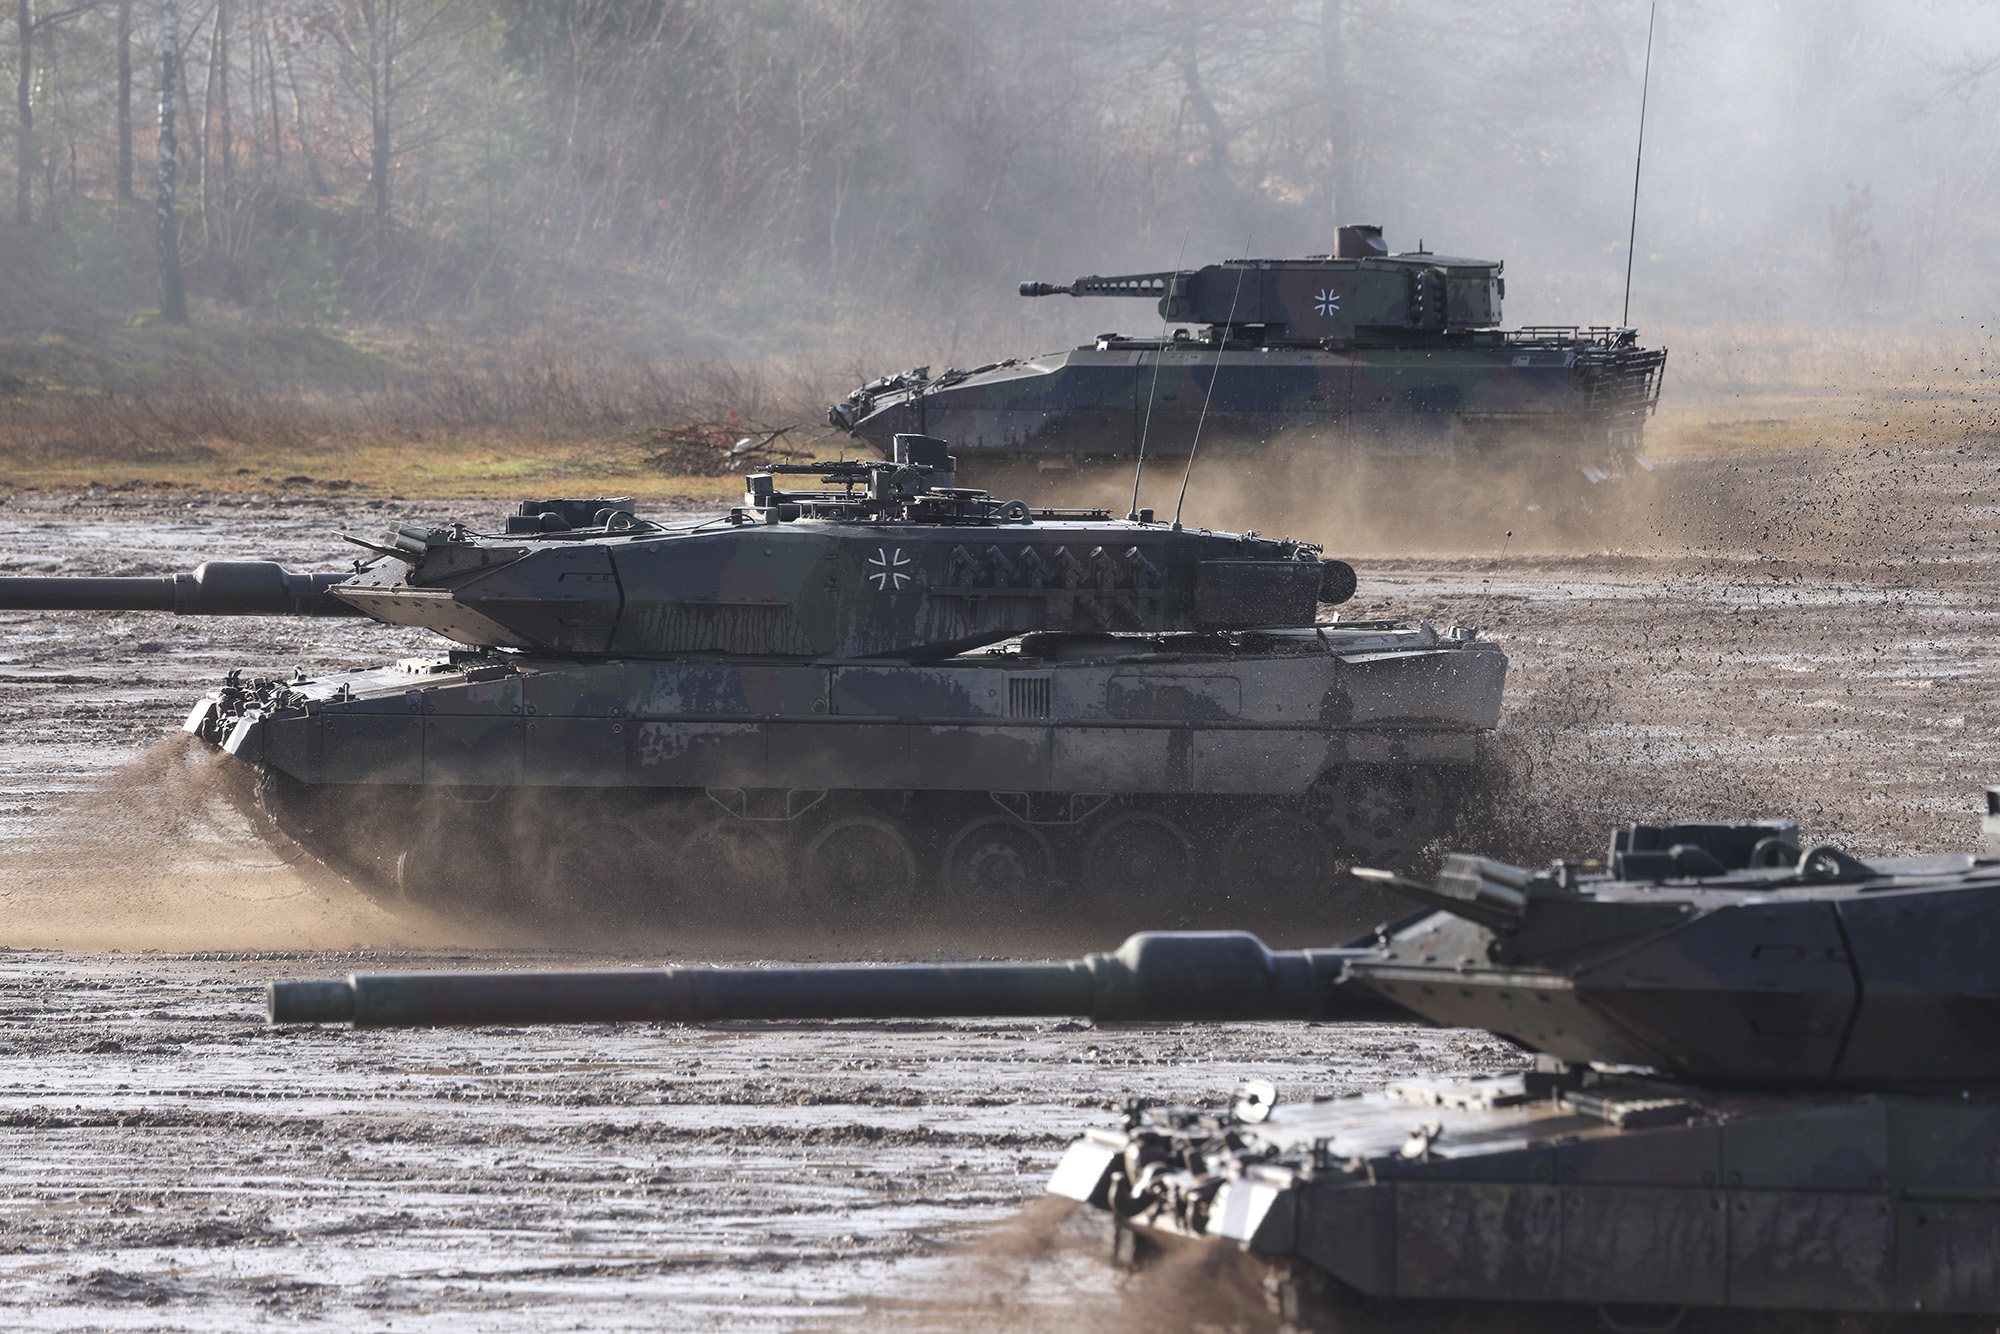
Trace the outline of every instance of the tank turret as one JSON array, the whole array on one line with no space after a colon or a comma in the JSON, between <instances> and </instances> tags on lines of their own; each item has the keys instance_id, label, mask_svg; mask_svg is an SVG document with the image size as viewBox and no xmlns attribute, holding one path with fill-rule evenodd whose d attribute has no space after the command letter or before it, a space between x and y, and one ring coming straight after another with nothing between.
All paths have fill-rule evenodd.
<instances>
[{"instance_id":1,"label":"tank turret","mask_svg":"<svg viewBox=\"0 0 2000 1334\"><path fill-rule=\"evenodd\" d=\"M1343 602L1353 591L1352 569L1305 544L1189 529L1094 509L1036 508L951 484L954 465L942 441L900 436L891 460L782 465L749 476L743 503L714 521L674 525L641 522L627 509L605 508L586 526L548 528L544 509L533 530L494 535L406 524L391 547L328 592L380 622L422 627L471 646L650 656L709 653L799 658L936 657L1032 632L1151 633L1311 626L1318 602Z\"/></svg>"},{"instance_id":2,"label":"tank turret","mask_svg":"<svg viewBox=\"0 0 2000 1334\"><path fill-rule=\"evenodd\" d=\"M1506 657L1467 628L1319 619L1355 593L1356 572L1311 544L1022 502L961 485L944 441L903 436L886 459L777 466L748 476L742 502L705 518L656 523L619 497L527 500L500 525L407 522L385 539L348 537L365 551L346 573L292 574L276 564L213 561L189 575L131 579L0 578L0 610L148 610L200 615L352 616L435 633L451 647L361 672L234 672L187 716L186 730L260 770L256 812L372 892L558 920L607 911L688 921L747 914L911 920L928 913L1030 919L1055 912L1181 925L1223 892L1279 907L1295 872L1417 847L1450 819L1450 791L1497 720Z\"/></svg>"},{"instance_id":3,"label":"tank turret","mask_svg":"<svg viewBox=\"0 0 2000 1334\"><path fill-rule=\"evenodd\" d=\"M1208 326L1201 340L1218 343L1225 337L1273 344L1396 340L1411 332L1485 329L1499 324L1504 285L1503 262L1436 255L1422 251L1391 256L1381 242L1380 228L1341 228L1343 245L1336 252L1295 259L1237 259L1192 270L1078 278L1069 284L1021 283L1021 296L1123 297L1156 298L1161 321Z\"/></svg>"},{"instance_id":4,"label":"tank turret","mask_svg":"<svg viewBox=\"0 0 2000 1334\"><path fill-rule=\"evenodd\" d=\"M1541 871L1455 854L1433 880L1364 870L1424 908L1344 948L1274 952L1238 933L1141 934L1114 953L1055 963L627 970L605 973L399 974L271 985L273 1022L347 1021L362 1027L503 1023L1069 1015L1121 1022L1313 1021L1482 1027L1522 1049L1522 1066L1470 1078L1409 1078L1357 1095L1288 1103L1270 1084L1249 1083L1218 1107L1156 1106L1136 1087L1123 1120L1074 1143L1048 1189L1110 1214L1125 1265L1188 1242L1226 1240L1267 1266L1264 1287L1290 1328L1542 1328L1971 1330L1989 1328L2000 1307L1999 1055L1991 1039L2000 995L2000 789L1989 789L1984 852L1861 860L1830 844L1806 844L1790 821L1632 825L1616 831L1601 873L1561 861Z\"/></svg>"},{"instance_id":5,"label":"tank turret","mask_svg":"<svg viewBox=\"0 0 2000 1334\"><path fill-rule=\"evenodd\" d=\"M891 461L780 465L748 477L744 502L716 520L675 525L640 521L627 500L526 501L501 534L406 522L387 544L348 538L376 554L346 575L294 575L269 562L208 562L191 575L126 579L0 578L0 609L170 610L189 615L361 615L385 624L427 629L458 643L481 648L646 656L711 653L788 658L937 657L1029 633L1174 633L1313 626L1319 604L1346 602L1356 585L1351 566L1321 558L1318 546L1155 523L1150 512L1119 520L1103 509L1043 509L950 485L954 465L942 441L905 436Z\"/></svg>"}]
</instances>

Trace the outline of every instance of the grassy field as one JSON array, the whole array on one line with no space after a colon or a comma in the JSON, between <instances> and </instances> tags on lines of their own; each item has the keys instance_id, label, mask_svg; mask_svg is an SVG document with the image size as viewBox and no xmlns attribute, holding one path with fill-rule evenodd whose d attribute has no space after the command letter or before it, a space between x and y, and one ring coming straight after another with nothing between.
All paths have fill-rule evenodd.
<instances>
[{"instance_id":1,"label":"grassy field","mask_svg":"<svg viewBox=\"0 0 2000 1334\"><path fill-rule=\"evenodd\" d=\"M1663 457L1709 457L1752 450L1879 447L1924 441L1947 444L1993 433L2000 420L2000 360L1992 331L1971 325L1874 329L1774 324L1701 326L1660 331L1671 352L1660 408L1648 431L1648 453Z\"/></svg>"}]
</instances>

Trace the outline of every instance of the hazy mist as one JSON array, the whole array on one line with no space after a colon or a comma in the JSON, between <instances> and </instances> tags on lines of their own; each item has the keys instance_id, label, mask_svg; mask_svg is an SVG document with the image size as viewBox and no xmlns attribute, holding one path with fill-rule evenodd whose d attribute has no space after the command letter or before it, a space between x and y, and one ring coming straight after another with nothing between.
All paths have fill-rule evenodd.
<instances>
[{"instance_id":1,"label":"hazy mist","mask_svg":"<svg viewBox=\"0 0 2000 1334\"><path fill-rule=\"evenodd\" d=\"M1084 6L1049 0L805 0L752 6L717 0L175 0L181 47L180 247L199 314L494 332L545 326L670 354L749 348L979 360L1152 325L1146 304L1017 299L1016 282L1327 250L1338 221L1380 222L1393 246L1506 260L1509 324L1617 322L1649 13L1644 0L1138 0ZM1996 240L2000 11L1988 4L1870 0L1663 1L1658 10L1631 319L1642 328L1748 321L1958 322L2000 296L1983 257ZM158 305L151 243L162 0L31 1L32 41L10 43L2 71L32 110L32 132L6 107L17 228L42 248L0 284L0 323L20 331ZM119 212L118 47L131 57L132 191Z\"/></svg>"}]
</instances>

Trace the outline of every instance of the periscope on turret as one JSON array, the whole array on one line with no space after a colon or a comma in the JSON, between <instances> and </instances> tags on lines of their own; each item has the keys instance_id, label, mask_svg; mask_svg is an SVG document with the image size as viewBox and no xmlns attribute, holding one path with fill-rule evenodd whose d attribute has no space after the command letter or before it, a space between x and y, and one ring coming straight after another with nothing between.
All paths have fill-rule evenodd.
<instances>
[{"instance_id":1,"label":"periscope on turret","mask_svg":"<svg viewBox=\"0 0 2000 1334\"><path fill-rule=\"evenodd\" d=\"M454 646L443 653L319 679L237 672L191 710L186 729L257 772L258 815L372 893L556 921L578 913L765 922L811 917L894 925L938 908L965 921L1107 918L1137 926L1187 923L1219 898L1283 908L1345 861L1409 854L1444 826L1451 793L1497 720L1506 657L1470 629L1319 618L1353 596L1356 572L1314 545L1074 508L1035 507L959 485L944 441L904 436L888 460L781 465L748 477L743 503L706 520L656 524L619 498L524 501L500 533L410 521L386 539L350 537L365 553L346 574L294 574L275 564L219 561L170 579L0 578L0 608L173 610L185 614L348 615L431 631Z\"/></svg>"},{"instance_id":2,"label":"periscope on turret","mask_svg":"<svg viewBox=\"0 0 2000 1334\"><path fill-rule=\"evenodd\" d=\"M1091 1132L1069 1149L1048 1187L1110 1217L1124 1264L1194 1241L1233 1243L1266 1266L1267 1289L1294 1328L1372 1328L1390 1310L1399 1329L1475 1329L1514 1316L1547 1328L1625 1328L1748 1329L1987 1330L2000 1309L2000 1048L1991 1040L2000 998L2000 788L1988 789L1983 851L1862 860L1829 843L1803 844L1794 821L1634 824L1615 830L1600 871L1563 861L1540 871L1458 853L1433 881L1364 870L1420 909L1345 947L1274 952L1241 932L1136 935L1115 952L1053 963L630 969L607 973L388 974L270 984L272 1022L350 1022L359 1027L597 1022L1067 1015L1120 1022L1320 1021L1484 1028L1521 1048L1521 1069L1472 1080L1409 1079L1359 1095L1288 1104L1272 1086L1250 1083L1219 1107L1152 1106L1138 1087L1120 1124Z\"/></svg>"},{"instance_id":3,"label":"periscope on turret","mask_svg":"<svg viewBox=\"0 0 2000 1334\"><path fill-rule=\"evenodd\" d=\"M1644 423L1657 406L1667 351L1639 347L1636 330L1620 327L1501 327L1503 263L1415 251L1391 255L1377 226L1340 227L1335 252L1296 259L1244 259L1181 270L1020 284L1024 295L1151 299L1171 337L1106 335L1066 352L1010 359L932 376L927 366L871 381L828 409L830 423L886 450L895 432L942 434L966 459L1117 459L1146 454L1186 454L1200 433L1203 451L1256 453L1275 441L1342 454L1554 458L1602 476L1643 451Z\"/></svg>"}]
</instances>

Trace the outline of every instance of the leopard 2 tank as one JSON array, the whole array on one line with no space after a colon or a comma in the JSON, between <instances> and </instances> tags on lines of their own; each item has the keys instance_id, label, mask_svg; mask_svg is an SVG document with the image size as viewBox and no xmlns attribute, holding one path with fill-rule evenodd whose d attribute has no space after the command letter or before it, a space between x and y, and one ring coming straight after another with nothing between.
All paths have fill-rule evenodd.
<instances>
[{"instance_id":1,"label":"leopard 2 tank","mask_svg":"<svg viewBox=\"0 0 2000 1334\"><path fill-rule=\"evenodd\" d=\"M958 485L943 441L904 437L889 461L781 465L749 477L744 503L705 521L649 523L619 499L525 502L500 533L411 522L343 573L301 575L259 562L210 562L189 575L141 579L0 578L0 608L155 609L190 614L345 615L433 631L455 647L373 670L309 678L239 672L194 708L186 729L258 771L262 811L279 830L373 892L554 918L589 909L756 923L784 914L895 922L926 912L1024 923L1095 916L1143 926L1274 905L1345 861L1409 849L1441 828L1449 789L1497 718L1506 657L1468 630L1317 618L1354 592L1354 571L1309 545L1074 509L1036 508Z\"/></svg>"}]
</instances>

